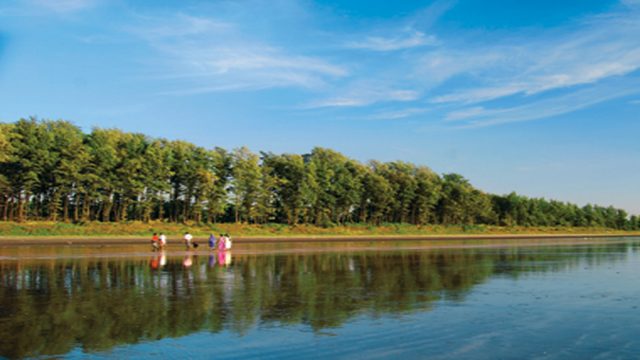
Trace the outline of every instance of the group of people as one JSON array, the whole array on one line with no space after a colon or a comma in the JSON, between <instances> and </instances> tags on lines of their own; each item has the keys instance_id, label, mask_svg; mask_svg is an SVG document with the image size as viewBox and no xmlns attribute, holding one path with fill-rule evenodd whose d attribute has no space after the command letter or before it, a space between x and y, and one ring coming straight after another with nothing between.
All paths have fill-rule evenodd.
<instances>
[{"instance_id":1,"label":"group of people","mask_svg":"<svg viewBox=\"0 0 640 360\"><path fill-rule=\"evenodd\" d=\"M230 250L232 246L232 242L230 237L228 233L226 234L220 234L217 240L214 234L210 234L208 241L210 250L212 251L218 249L216 250L223 251ZM167 240L166 236L162 233L158 234L154 232L151 242L153 251L164 250L167 244ZM183 241L185 245L187 250L194 248L196 248L200 245L193 240L193 236L188 232L186 232L183 237Z\"/></svg>"},{"instance_id":2,"label":"group of people","mask_svg":"<svg viewBox=\"0 0 640 360\"><path fill-rule=\"evenodd\" d=\"M230 237L228 233L226 234L220 234L216 242L216 239L214 235L215 234L210 234L208 241L210 251L216 250L216 246L219 251L221 251L230 250L232 246L232 242Z\"/></svg>"},{"instance_id":3,"label":"group of people","mask_svg":"<svg viewBox=\"0 0 640 360\"><path fill-rule=\"evenodd\" d=\"M158 233L154 233L152 237L152 250L155 251L162 250L166 247L167 243L167 238L162 232L158 237Z\"/></svg>"}]
</instances>

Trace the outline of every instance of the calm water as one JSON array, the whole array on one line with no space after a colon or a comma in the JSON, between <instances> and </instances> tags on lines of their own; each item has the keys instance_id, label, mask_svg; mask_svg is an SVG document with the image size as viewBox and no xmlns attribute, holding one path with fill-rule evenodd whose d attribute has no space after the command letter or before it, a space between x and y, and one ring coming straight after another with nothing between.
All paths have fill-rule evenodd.
<instances>
[{"instance_id":1,"label":"calm water","mask_svg":"<svg viewBox=\"0 0 640 360\"><path fill-rule=\"evenodd\" d=\"M166 254L151 254L146 247L22 248L0 248L0 357L135 358L159 356L169 358L386 358L481 359L536 358L543 359L640 358L640 238L622 240L604 240L597 244L557 245L538 243L533 247L476 242L427 244L413 243L377 244L244 245L227 254L190 253L169 250Z\"/></svg>"}]
</instances>

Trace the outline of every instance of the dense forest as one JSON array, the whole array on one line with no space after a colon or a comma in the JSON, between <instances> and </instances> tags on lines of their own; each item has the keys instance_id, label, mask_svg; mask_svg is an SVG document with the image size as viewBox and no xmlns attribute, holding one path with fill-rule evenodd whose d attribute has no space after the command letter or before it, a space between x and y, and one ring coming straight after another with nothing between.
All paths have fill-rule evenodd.
<instances>
[{"instance_id":1,"label":"dense forest","mask_svg":"<svg viewBox=\"0 0 640 360\"><path fill-rule=\"evenodd\" d=\"M640 229L639 219L620 209L590 205L582 207L559 201L525 197L516 194L492 195L475 188L463 176L456 174L438 175L428 168L400 161L361 163L330 149L317 147L307 154L253 153L244 147L230 151L217 147L209 149L183 141L171 141L118 130L94 128L88 135L71 122L30 119L0 124L0 219L6 221L40 220L86 222L156 221L212 223L225 222L308 224L327 226L349 223L395 223L459 225L485 224L507 226L588 226L635 230Z\"/></svg>"}]
</instances>

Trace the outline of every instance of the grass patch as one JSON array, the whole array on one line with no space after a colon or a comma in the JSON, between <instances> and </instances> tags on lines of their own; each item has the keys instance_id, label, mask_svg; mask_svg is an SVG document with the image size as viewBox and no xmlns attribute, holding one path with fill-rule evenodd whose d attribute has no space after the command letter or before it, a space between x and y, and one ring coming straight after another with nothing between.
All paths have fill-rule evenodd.
<instances>
[{"instance_id":1,"label":"grass patch","mask_svg":"<svg viewBox=\"0 0 640 360\"><path fill-rule=\"evenodd\" d=\"M453 225L449 226L437 225L418 226L409 224L385 223L378 226L373 226L369 224L347 224L339 226L321 227L305 224L290 226L282 224L245 224L241 223L207 224L197 224L193 223L181 224L161 222L136 222L114 223L91 222L80 224L57 222L35 221L22 223L8 222L0 222L0 237L42 237L61 236L84 237L148 237L155 232L162 232L170 236L178 236L188 231L197 236L206 236L211 233L217 235L221 233L228 233L237 236L339 236L424 235L459 235L539 234L638 234L613 229L585 227L505 227L482 225Z\"/></svg>"}]
</instances>

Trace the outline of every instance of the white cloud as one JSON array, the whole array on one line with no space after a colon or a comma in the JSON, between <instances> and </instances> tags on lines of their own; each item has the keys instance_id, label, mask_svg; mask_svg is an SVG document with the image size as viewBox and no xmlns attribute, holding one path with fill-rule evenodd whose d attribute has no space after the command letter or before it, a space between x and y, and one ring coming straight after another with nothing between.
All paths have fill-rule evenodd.
<instances>
[{"instance_id":1,"label":"white cloud","mask_svg":"<svg viewBox=\"0 0 640 360\"><path fill-rule=\"evenodd\" d=\"M234 25L228 22L208 18L193 16L182 13L178 13L168 18L157 18L138 15L137 18L140 22L137 26L128 28L127 30L149 41L167 41L171 39L178 39L190 36L195 36L208 34L216 34L220 35L234 29Z\"/></svg>"},{"instance_id":2,"label":"white cloud","mask_svg":"<svg viewBox=\"0 0 640 360\"><path fill-rule=\"evenodd\" d=\"M485 115L487 114L487 110L482 107L473 107L471 108L467 108L460 110L453 111L447 114L445 118L446 121L454 121L472 118Z\"/></svg>"},{"instance_id":3,"label":"white cloud","mask_svg":"<svg viewBox=\"0 0 640 360\"><path fill-rule=\"evenodd\" d=\"M98 2L98 0L28 0L33 4L37 6L42 7L55 12L62 13L67 13L74 12L95 6Z\"/></svg>"},{"instance_id":4,"label":"white cloud","mask_svg":"<svg viewBox=\"0 0 640 360\"><path fill-rule=\"evenodd\" d=\"M638 92L639 79L621 83L613 82L604 86L591 86L581 90L528 103L524 105L488 108L478 107L465 108L449 112L445 117L445 121L456 122L461 127L482 127L548 118L565 114L590 107L597 104L633 94Z\"/></svg>"},{"instance_id":5,"label":"white cloud","mask_svg":"<svg viewBox=\"0 0 640 360\"><path fill-rule=\"evenodd\" d=\"M598 97L610 99L612 94L622 94L613 87L601 86L609 80L628 77L640 68L640 8L621 6L612 12L589 17L554 28L500 32L461 29L445 33L436 33L430 26L456 2L438 0L435 5L412 17L364 26L337 26L340 30L329 31L314 21L313 16L297 7L291 13L306 13L303 29L291 34L267 30L279 14L269 13L255 22L247 21L240 5L231 5L215 17L172 14L167 17L140 17L138 27L127 30L142 39L157 52L152 65L158 80L167 80L159 89L159 93L184 95L214 92L255 90L288 87L308 90L295 108L363 108L365 118L401 119L436 110L449 109L441 119L448 124L483 125L542 118L580 109L595 103ZM373 104L401 103L408 108L381 112ZM360 41L345 41L342 31L359 35ZM566 93L555 102L543 99L553 92ZM498 108L495 103L516 103L521 105ZM582 91L588 87L593 94L587 101ZM350 49L370 50L365 54L345 50L345 46ZM284 15L287 22L300 17ZM549 110L541 109L542 104L551 104ZM525 115L524 110L536 111L531 115ZM412 103L421 100L421 106ZM288 5L283 1L285 13Z\"/></svg>"},{"instance_id":6,"label":"white cloud","mask_svg":"<svg viewBox=\"0 0 640 360\"><path fill-rule=\"evenodd\" d=\"M382 102L407 102L416 100L420 97L420 93L414 90L387 88L365 83L359 84L348 91L343 95L313 102L309 104L306 108L339 107L360 107Z\"/></svg>"},{"instance_id":7,"label":"white cloud","mask_svg":"<svg viewBox=\"0 0 640 360\"><path fill-rule=\"evenodd\" d=\"M467 103L476 103L511 95L518 93L524 90L524 86L520 86L513 84L496 87L478 88L466 91L449 94L435 97L432 101L434 103L460 102Z\"/></svg>"},{"instance_id":8,"label":"white cloud","mask_svg":"<svg viewBox=\"0 0 640 360\"><path fill-rule=\"evenodd\" d=\"M499 63L506 63L507 60L502 52L491 49L478 50L473 52L449 48L445 45L437 49L421 54L413 66L414 81L421 83L424 87L434 88L446 81L457 76L468 74L473 74L479 69L487 68ZM405 65L403 71L407 71Z\"/></svg>"},{"instance_id":9,"label":"white cloud","mask_svg":"<svg viewBox=\"0 0 640 360\"><path fill-rule=\"evenodd\" d=\"M474 46L467 50L445 50L445 54L453 52L456 56L440 54L449 60L445 62L452 70L443 74L439 71L443 66L432 66L424 61L420 70L430 73L439 73L441 77L467 76L473 79L472 83L433 97L431 102L440 103L448 102L469 103L478 103L518 94L532 95L554 90L595 83L611 77L626 75L640 69L640 18L640 11L629 11L589 19L567 33L566 29L555 29L533 39L523 35L509 40L511 44L499 45ZM488 59L486 54L492 54Z\"/></svg>"},{"instance_id":10,"label":"white cloud","mask_svg":"<svg viewBox=\"0 0 640 360\"><path fill-rule=\"evenodd\" d=\"M415 28L432 28L440 18L455 6L458 0L435 0L428 6L409 17L408 22L408 26Z\"/></svg>"},{"instance_id":11,"label":"white cloud","mask_svg":"<svg viewBox=\"0 0 640 360\"><path fill-rule=\"evenodd\" d=\"M430 45L434 45L436 42L436 37L432 35L428 36L421 32L416 31L406 36L388 37L370 36L365 38L364 40L351 42L347 44L347 47L355 49L362 49L382 52L400 50Z\"/></svg>"},{"instance_id":12,"label":"white cloud","mask_svg":"<svg viewBox=\"0 0 640 360\"><path fill-rule=\"evenodd\" d=\"M368 119L377 120L393 120L402 119L410 117L417 115L427 113L433 109L426 107L413 107L409 108L391 111L387 111L376 113L368 117Z\"/></svg>"},{"instance_id":13,"label":"white cloud","mask_svg":"<svg viewBox=\"0 0 640 360\"><path fill-rule=\"evenodd\" d=\"M299 73L310 74L316 73L324 75L341 76L346 75L346 70L338 66L333 65L316 58L289 54L277 48L256 44L249 44L221 45L211 44L206 46L182 44L176 47L172 46L162 47L163 51L177 61L183 64L185 68L189 67L196 72L186 76L221 75L238 72L269 70L278 70L289 71L289 78L295 78Z\"/></svg>"},{"instance_id":14,"label":"white cloud","mask_svg":"<svg viewBox=\"0 0 640 360\"><path fill-rule=\"evenodd\" d=\"M249 32L244 31L234 24L209 18L197 17L179 14L168 20L164 19L142 18L142 25L128 30L140 37L161 54L160 59L154 64L162 74L159 78L185 81L181 88L161 92L165 94L192 94L221 91L255 90L280 87L318 88L324 86L328 80L343 77L348 74L347 69L318 57L297 54L253 38Z\"/></svg>"}]
</instances>

